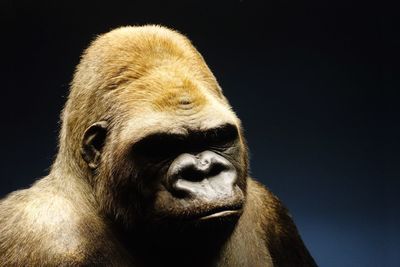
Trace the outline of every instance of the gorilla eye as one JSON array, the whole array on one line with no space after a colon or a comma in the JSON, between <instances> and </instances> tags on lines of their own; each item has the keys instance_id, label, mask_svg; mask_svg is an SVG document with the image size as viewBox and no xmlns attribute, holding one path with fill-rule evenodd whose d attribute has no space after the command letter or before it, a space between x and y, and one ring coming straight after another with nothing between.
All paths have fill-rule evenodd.
<instances>
[{"instance_id":1,"label":"gorilla eye","mask_svg":"<svg viewBox=\"0 0 400 267\"><path fill-rule=\"evenodd\" d=\"M230 145L235 141L237 140L238 136L238 132L237 127L231 124L226 124L222 126L211 130L206 132L205 137L211 147L222 147Z\"/></svg>"},{"instance_id":2,"label":"gorilla eye","mask_svg":"<svg viewBox=\"0 0 400 267\"><path fill-rule=\"evenodd\" d=\"M180 137L164 134L155 134L146 137L138 142L133 147L133 153L139 156L152 160L160 160L167 159L177 154L182 146L182 141Z\"/></svg>"},{"instance_id":3,"label":"gorilla eye","mask_svg":"<svg viewBox=\"0 0 400 267\"><path fill-rule=\"evenodd\" d=\"M203 132L191 132L188 136L174 135L163 133L158 133L147 136L135 144L133 145L132 152L139 157L154 161L161 161L170 159L182 153L186 152L191 153L200 152L208 148L219 149L225 149L232 146L232 143L236 141L239 135L236 126L230 124L226 124L219 127L207 130Z\"/></svg>"}]
</instances>

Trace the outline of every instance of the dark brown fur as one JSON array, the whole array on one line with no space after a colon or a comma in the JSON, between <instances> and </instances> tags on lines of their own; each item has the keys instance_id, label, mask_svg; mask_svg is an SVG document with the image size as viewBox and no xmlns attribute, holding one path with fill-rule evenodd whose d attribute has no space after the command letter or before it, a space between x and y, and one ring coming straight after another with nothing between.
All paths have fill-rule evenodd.
<instances>
[{"instance_id":1,"label":"dark brown fur","mask_svg":"<svg viewBox=\"0 0 400 267\"><path fill-rule=\"evenodd\" d=\"M48 176L41 179L28 189L14 192L0 202L0 266L156 266L160 264L218 266L315 266L314 262L304 245L290 216L276 197L263 186L247 176L247 152L244 137L240 136L241 157L237 162L246 178L246 202L243 213L236 223L226 227L222 224L188 231L194 236L179 235L183 228L170 228L165 232L162 224L158 229L138 229L138 216L136 212L142 204L125 192L140 187L141 180L135 181L135 188L131 184L133 178L126 179L137 168L126 161L130 146L144 136L161 130L171 132L193 130L211 127L223 121L230 121L240 129L240 122L230 108L217 82L201 56L185 37L174 31L158 26L120 28L97 38L84 54L75 74L69 97L62 115L59 152ZM96 121L109 121L108 132L99 165L94 171L82 158L81 143L86 129Z\"/></svg>"}]
</instances>

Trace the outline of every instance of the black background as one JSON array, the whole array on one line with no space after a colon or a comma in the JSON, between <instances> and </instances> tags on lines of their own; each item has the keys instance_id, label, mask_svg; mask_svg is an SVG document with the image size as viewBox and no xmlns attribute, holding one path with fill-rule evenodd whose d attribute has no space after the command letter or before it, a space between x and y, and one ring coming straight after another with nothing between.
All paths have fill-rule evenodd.
<instances>
[{"instance_id":1,"label":"black background","mask_svg":"<svg viewBox=\"0 0 400 267\"><path fill-rule=\"evenodd\" d=\"M305 3L298 1L233 1L114 1L89 3L21 1L2 1L0 10L1 22L1 81L0 196L22 187L27 187L36 179L46 174L56 152L59 114L68 94L68 85L82 51L96 35L121 25L161 24L174 28L188 36L203 55L216 76L235 110L243 122L251 151L252 174L279 196L291 211L305 242L320 266L396 266L400 260L399 229L399 154L398 63L394 56L399 47L399 32L393 20L396 9L376 3L344 1L318 1Z\"/></svg>"}]
</instances>

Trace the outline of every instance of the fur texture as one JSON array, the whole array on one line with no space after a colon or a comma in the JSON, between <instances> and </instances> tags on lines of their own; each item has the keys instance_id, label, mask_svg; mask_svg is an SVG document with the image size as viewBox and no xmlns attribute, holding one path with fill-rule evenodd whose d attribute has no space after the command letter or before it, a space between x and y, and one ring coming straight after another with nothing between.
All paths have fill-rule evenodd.
<instances>
[{"instance_id":1,"label":"fur texture","mask_svg":"<svg viewBox=\"0 0 400 267\"><path fill-rule=\"evenodd\" d=\"M186 133L188 129L200 131L217 125L223 121L229 121L241 129L241 123L229 106L218 83L201 56L186 37L172 30L158 26L120 27L97 38L84 53L75 73L68 100L62 113L62 126L59 139L59 152L48 176L39 180L28 189L13 192L0 202L0 266L149 266L165 263L181 265L180 258L169 254L177 252L168 250L162 251L148 242L147 258L139 256L135 249L124 241L124 234L135 240L133 234L126 234L124 226L135 225L135 212L141 203L131 203L136 200L122 198L124 190L130 188L133 178L123 179L138 166L126 164L125 160L130 147L144 136L160 131L171 133ZM205 266L315 266L314 262L304 245L289 215L278 199L263 186L248 177L246 202L244 212L230 233L213 252L209 259L202 260L201 248L194 246L186 251ZM108 121L108 131L99 166L94 172L82 158L82 137L89 126L98 121ZM241 133L240 140L243 158L238 163L243 171L242 175L247 175L247 152L244 138ZM133 181L139 189L141 181ZM160 255L167 255L159 260Z\"/></svg>"}]
</instances>

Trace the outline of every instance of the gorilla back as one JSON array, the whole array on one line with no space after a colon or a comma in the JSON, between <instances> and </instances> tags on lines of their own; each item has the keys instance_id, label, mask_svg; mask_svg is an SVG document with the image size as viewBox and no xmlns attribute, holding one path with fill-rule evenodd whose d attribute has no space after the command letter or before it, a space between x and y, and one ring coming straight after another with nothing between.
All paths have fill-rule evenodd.
<instances>
[{"instance_id":1,"label":"gorilla back","mask_svg":"<svg viewBox=\"0 0 400 267\"><path fill-rule=\"evenodd\" d=\"M314 262L304 245L291 218L278 199L263 186L248 176L248 161L247 148L240 122L231 108L215 78L198 52L185 37L175 31L158 26L121 27L97 38L84 53L73 78L68 99L61 116L62 124L59 139L59 151L48 176L39 180L28 189L14 192L0 202L0 264L7 266L166 266L315 266Z\"/></svg>"}]
</instances>

